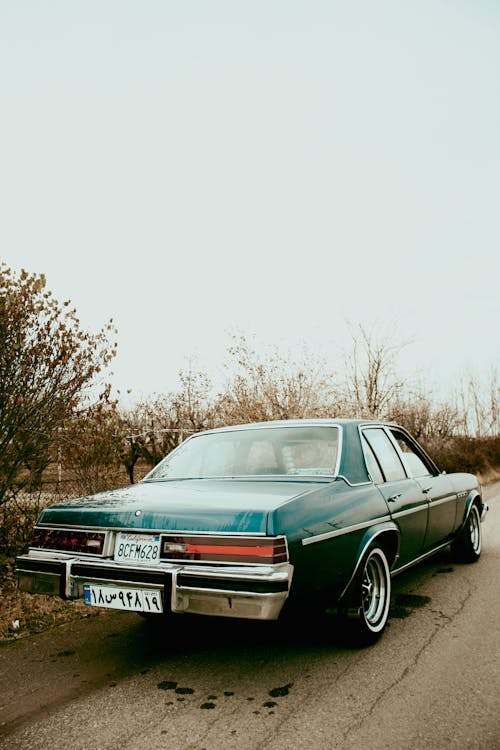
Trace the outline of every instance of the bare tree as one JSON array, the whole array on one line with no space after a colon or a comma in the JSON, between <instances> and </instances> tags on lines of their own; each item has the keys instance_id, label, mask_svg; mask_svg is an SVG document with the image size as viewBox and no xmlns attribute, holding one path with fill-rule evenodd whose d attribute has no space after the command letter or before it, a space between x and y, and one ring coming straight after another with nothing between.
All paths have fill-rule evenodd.
<instances>
[{"instance_id":1,"label":"bare tree","mask_svg":"<svg viewBox=\"0 0 500 750\"><path fill-rule=\"evenodd\" d=\"M211 400L211 382L206 374L190 368L179 372L180 388L175 392L156 396L151 400L141 402L132 410L123 416L123 424L122 461L127 469L131 483L135 481L134 468L139 458L145 460L149 466L153 467L168 453L191 434L213 426L213 404Z\"/></svg>"},{"instance_id":2,"label":"bare tree","mask_svg":"<svg viewBox=\"0 0 500 750\"><path fill-rule=\"evenodd\" d=\"M500 384L498 368L493 368L490 372L487 382L482 382L477 376L470 374L461 381L457 398L462 416L462 431L464 435L477 437L496 436L500 434Z\"/></svg>"},{"instance_id":3,"label":"bare tree","mask_svg":"<svg viewBox=\"0 0 500 750\"><path fill-rule=\"evenodd\" d=\"M324 362L316 356L304 349L300 358L282 356L276 348L270 350L265 357L258 355L251 347L244 336L233 338L233 345L228 349L229 356L228 369L230 374L224 390L219 394L216 404L216 414L221 423L232 424L244 422L311 417L336 416L341 412L343 404L332 375L326 372Z\"/></svg>"},{"instance_id":4,"label":"bare tree","mask_svg":"<svg viewBox=\"0 0 500 750\"><path fill-rule=\"evenodd\" d=\"M390 405L401 397L405 383L396 374L396 362L397 356L405 344L401 343L390 343L385 337L377 338L373 329L368 329L360 323L357 328L357 332L352 334L352 341L351 350L346 359L346 380L345 393L351 414L371 418L382 418L389 409Z\"/></svg>"}]
</instances>

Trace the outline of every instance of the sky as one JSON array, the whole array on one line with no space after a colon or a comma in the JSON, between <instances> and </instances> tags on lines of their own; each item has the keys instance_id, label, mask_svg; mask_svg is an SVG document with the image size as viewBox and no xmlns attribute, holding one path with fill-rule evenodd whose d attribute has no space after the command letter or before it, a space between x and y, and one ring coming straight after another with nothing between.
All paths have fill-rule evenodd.
<instances>
[{"instance_id":1,"label":"sky","mask_svg":"<svg viewBox=\"0 0 500 750\"><path fill-rule=\"evenodd\" d=\"M118 329L119 352L113 366L112 383L136 399L177 388L177 372L191 362L217 379L232 333L249 334L258 350L275 345L286 351L304 345L336 366L358 323L396 341L411 341L401 352L400 369L444 393L469 371L483 378L500 360L500 2L496 0L229 0L59 1L0 0L0 258L13 268L43 273L56 297L73 301L84 327L94 332L112 317Z\"/></svg>"}]
</instances>

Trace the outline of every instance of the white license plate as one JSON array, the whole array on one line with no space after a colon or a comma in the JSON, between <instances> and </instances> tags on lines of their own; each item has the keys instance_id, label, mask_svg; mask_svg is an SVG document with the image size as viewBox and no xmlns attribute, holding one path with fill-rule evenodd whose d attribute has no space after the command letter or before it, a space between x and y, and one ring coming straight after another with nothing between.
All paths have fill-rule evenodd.
<instances>
[{"instance_id":1,"label":"white license plate","mask_svg":"<svg viewBox=\"0 0 500 750\"><path fill-rule=\"evenodd\" d=\"M160 560L160 535L155 535L128 533L118 533L115 542L115 550L114 557L115 561L128 561L141 564L157 564Z\"/></svg>"},{"instance_id":2,"label":"white license plate","mask_svg":"<svg viewBox=\"0 0 500 750\"><path fill-rule=\"evenodd\" d=\"M155 590L139 589L115 586L84 584L83 591L85 604L92 606L124 610L154 613L158 614L163 612L163 605L160 591Z\"/></svg>"}]
</instances>

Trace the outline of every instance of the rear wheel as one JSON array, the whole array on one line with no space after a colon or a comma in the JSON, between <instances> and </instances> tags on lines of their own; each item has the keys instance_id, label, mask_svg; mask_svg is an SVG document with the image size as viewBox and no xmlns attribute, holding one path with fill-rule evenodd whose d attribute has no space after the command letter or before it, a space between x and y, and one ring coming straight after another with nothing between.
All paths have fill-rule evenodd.
<instances>
[{"instance_id":1,"label":"rear wheel","mask_svg":"<svg viewBox=\"0 0 500 750\"><path fill-rule=\"evenodd\" d=\"M381 635L386 625L388 618L391 594L391 579L389 566L386 555L383 549L374 546L370 548L351 586L351 592L349 596L349 606L345 615L346 623L348 623L347 634L349 639L360 645L369 645L377 640Z\"/></svg>"},{"instance_id":2,"label":"rear wheel","mask_svg":"<svg viewBox=\"0 0 500 750\"><path fill-rule=\"evenodd\" d=\"M482 544L482 536L480 512L476 502L472 506L464 525L452 545L452 550L457 559L462 562L469 563L477 561L480 557Z\"/></svg>"}]
</instances>

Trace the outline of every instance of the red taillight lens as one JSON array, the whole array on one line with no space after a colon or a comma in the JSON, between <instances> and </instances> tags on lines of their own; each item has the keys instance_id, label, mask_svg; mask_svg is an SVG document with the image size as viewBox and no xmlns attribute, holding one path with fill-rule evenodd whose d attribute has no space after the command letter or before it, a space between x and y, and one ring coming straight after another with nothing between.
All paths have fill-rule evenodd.
<instances>
[{"instance_id":1,"label":"red taillight lens","mask_svg":"<svg viewBox=\"0 0 500 750\"><path fill-rule=\"evenodd\" d=\"M32 547L56 550L67 552L75 552L97 554L102 554L104 546L105 536L105 532L94 532L65 529L51 529L35 528L34 534L30 546Z\"/></svg>"},{"instance_id":2,"label":"red taillight lens","mask_svg":"<svg viewBox=\"0 0 500 750\"><path fill-rule=\"evenodd\" d=\"M288 557L285 539L283 537L273 538L258 537L254 538L243 537L162 535L161 554L161 559L246 563L274 564L287 561Z\"/></svg>"}]
</instances>

